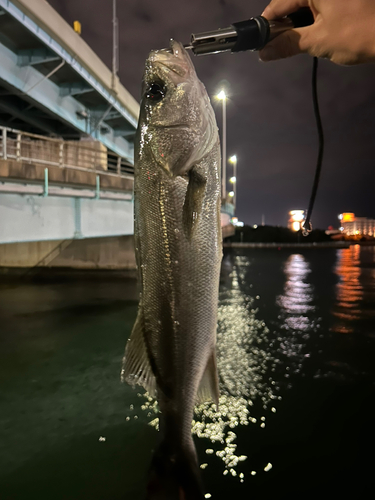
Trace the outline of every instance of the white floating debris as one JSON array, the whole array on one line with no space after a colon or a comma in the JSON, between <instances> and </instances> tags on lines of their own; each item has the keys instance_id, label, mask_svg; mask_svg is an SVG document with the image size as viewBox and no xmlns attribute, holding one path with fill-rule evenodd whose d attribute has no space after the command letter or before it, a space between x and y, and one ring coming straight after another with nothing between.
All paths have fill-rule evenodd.
<instances>
[{"instance_id":1,"label":"white floating debris","mask_svg":"<svg viewBox=\"0 0 375 500\"><path fill-rule=\"evenodd\" d=\"M209 465L207 463L204 463L200 465L201 470L202 469L204 469Z\"/></svg>"},{"instance_id":2,"label":"white floating debris","mask_svg":"<svg viewBox=\"0 0 375 500\"><path fill-rule=\"evenodd\" d=\"M268 463L264 469L265 472L267 472L272 469L272 464L270 463Z\"/></svg>"},{"instance_id":3,"label":"white floating debris","mask_svg":"<svg viewBox=\"0 0 375 500\"><path fill-rule=\"evenodd\" d=\"M242 480L244 478L244 474L242 473L240 473L239 476Z\"/></svg>"},{"instance_id":4,"label":"white floating debris","mask_svg":"<svg viewBox=\"0 0 375 500\"><path fill-rule=\"evenodd\" d=\"M261 421L265 421L266 420L264 416L262 416L261 419Z\"/></svg>"},{"instance_id":5,"label":"white floating debris","mask_svg":"<svg viewBox=\"0 0 375 500\"><path fill-rule=\"evenodd\" d=\"M271 409L272 412L276 413L276 409L277 408L273 407Z\"/></svg>"},{"instance_id":6,"label":"white floating debris","mask_svg":"<svg viewBox=\"0 0 375 500\"><path fill-rule=\"evenodd\" d=\"M99 439L100 442L102 442L106 441L106 437L102 436L100 436Z\"/></svg>"},{"instance_id":7,"label":"white floating debris","mask_svg":"<svg viewBox=\"0 0 375 500\"><path fill-rule=\"evenodd\" d=\"M264 423L263 422L260 426L261 428L265 428L266 424Z\"/></svg>"},{"instance_id":8,"label":"white floating debris","mask_svg":"<svg viewBox=\"0 0 375 500\"><path fill-rule=\"evenodd\" d=\"M256 471L251 471L251 475L255 476L256 475Z\"/></svg>"},{"instance_id":9,"label":"white floating debris","mask_svg":"<svg viewBox=\"0 0 375 500\"><path fill-rule=\"evenodd\" d=\"M134 406L132 403L130 406L130 410L134 410Z\"/></svg>"},{"instance_id":10,"label":"white floating debris","mask_svg":"<svg viewBox=\"0 0 375 500\"><path fill-rule=\"evenodd\" d=\"M128 415L126 418L126 421L129 421L130 419L130 417Z\"/></svg>"},{"instance_id":11,"label":"white floating debris","mask_svg":"<svg viewBox=\"0 0 375 500\"><path fill-rule=\"evenodd\" d=\"M206 493L208 494L205 494L205 498L211 498L211 494L210 493Z\"/></svg>"},{"instance_id":12,"label":"white floating debris","mask_svg":"<svg viewBox=\"0 0 375 500\"><path fill-rule=\"evenodd\" d=\"M223 475L227 475L228 474L228 470L226 468L223 472Z\"/></svg>"},{"instance_id":13,"label":"white floating debris","mask_svg":"<svg viewBox=\"0 0 375 500\"><path fill-rule=\"evenodd\" d=\"M206 454L210 454L209 455L214 453L214 450L212 449L206 449Z\"/></svg>"}]
</instances>

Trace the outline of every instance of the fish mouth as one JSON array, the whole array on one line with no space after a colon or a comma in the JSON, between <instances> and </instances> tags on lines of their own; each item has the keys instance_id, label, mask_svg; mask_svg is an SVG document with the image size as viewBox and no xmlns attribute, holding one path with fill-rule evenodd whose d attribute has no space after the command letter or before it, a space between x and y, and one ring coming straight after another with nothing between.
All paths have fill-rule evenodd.
<instances>
[{"instance_id":1,"label":"fish mouth","mask_svg":"<svg viewBox=\"0 0 375 500\"><path fill-rule=\"evenodd\" d=\"M152 128L156 128L158 129L162 128L171 129L188 129L190 125L186 124L172 124L168 125L160 124L154 124L153 123Z\"/></svg>"},{"instance_id":2,"label":"fish mouth","mask_svg":"<svg viewBox=\"0 0 375 500\"><path fill-rule=\"evenodd\" d=\"M179 68L173 67L172 67L165 62L163 61L155 61L155 64L166 68L169 70L167 71L171 71L179 76L184 76L186 72L182 67L180 71Z\"/></svg>"},{"instance_id":3,"label":"fish mouth","mask_svg":"<svg viewBox=\"0 0 375 500\"><path fill-rule=\"evenodd\" d=\"M189 56L187 52L181 43L176 41L172 39L170 42L170 48L157 50L150 53L149 60L151 63L163 68L165 68L170 72L174 73L183 78L190 70L192 64Z\"/></svg>"}]
</instances>

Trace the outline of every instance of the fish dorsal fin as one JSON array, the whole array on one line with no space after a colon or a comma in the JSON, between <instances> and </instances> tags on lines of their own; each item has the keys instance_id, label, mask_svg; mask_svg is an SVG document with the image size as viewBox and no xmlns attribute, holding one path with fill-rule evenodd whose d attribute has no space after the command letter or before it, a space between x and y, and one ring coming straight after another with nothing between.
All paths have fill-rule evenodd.
<instances>
[{"instance_id":1,"label":"fish dorsal fin","mask_svg":"<svg viewBox=\"0 0 375 500\"><path fill-rule=\"evenodd\" d=\"M144 337L142 315L142 308L139 306L138 315L131 334L126 346L121 373L121 380L128 383L134 387L137 384L143 386L147 391L151 397L156 397L156 380L150 364L145 342Z\"/></svg>"},{"instance_id":2,"label":"fish dorsal fin","mask_svg":"<svg viewBox=\"0 0 375 500\"><path fill-rule=\"evenodd\" d=\"M219 400L219 387L217 370L216 359L216 353L214 348L208 360L205 371L202 377L199 388L197 394L197 404L202 403L211 400L215 403L218 408Z\"/></svg>"},{"instance_id":3,"label":"fish dorsal fin","mask_svg":"<svg viewBox=\"0 0 375 500\"><path fill-rule=\"evenodd\" d=\"M206 184L207 180L199 171L197 167L193 167L189 172L189 181L185 197L183 209L183 227L186 235L190 239L193 234L201 215L204 196L205 196Z\"/></svg>"}]
</instances>

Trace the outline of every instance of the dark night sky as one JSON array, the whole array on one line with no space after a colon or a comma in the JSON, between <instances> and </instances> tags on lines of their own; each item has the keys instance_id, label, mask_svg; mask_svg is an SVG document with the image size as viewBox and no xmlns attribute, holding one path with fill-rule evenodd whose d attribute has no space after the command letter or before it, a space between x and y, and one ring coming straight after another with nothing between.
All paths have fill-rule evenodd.
<instances>
[{"instance_id":1,"label":"dark night sky","mask_svg":"<svg viewBox=\"0 0 375 500\"><path fill-rule=\"evenodd\" d=\"M238 217L249 224L260 223L263 213L267 224L286 225L288 210L307 207L314 175L318 144L311 97L311 80L312 58L306 55L267 64L259 62L257 53L246 52L238 54L222 54L193 58L198 75L205 85L215 108L219 126L221 126L221 105L212 97L219 91L221 81L228 81L230 98L227 104L227 155L238 154ZM344 211L353 211L358 216L375 217L375 64L353 67L338 67L327 61L321 61L318 76L319 98L326 141L326 148L320 185L312 220L314 228L337 225L337 214ZM190 33L216 29L260 14L268 1L258 0L118 0L118 13L120 28L120 80L138 101L145 58L150 50L167 46L171 37L184 43L189 43ZM50 0L49 3L70 23L78 19L82 24L82 37L110 68L112 57L112 2L108 0Z\"/></svg>"}]
</instances>

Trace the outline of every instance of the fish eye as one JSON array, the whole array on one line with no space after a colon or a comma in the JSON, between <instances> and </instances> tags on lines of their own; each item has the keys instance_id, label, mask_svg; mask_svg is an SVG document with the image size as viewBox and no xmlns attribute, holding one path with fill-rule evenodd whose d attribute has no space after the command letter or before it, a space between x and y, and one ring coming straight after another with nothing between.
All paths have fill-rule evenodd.
<instances>
[{"instance_id":1,"label":"fish eye","mask_svg":"<svg viewBox=\"0 0 375 500\"><path fill-rule=\"evenodd\" d=\"M164 98L166 91L165 93L165 89L161 84L153 82L155 83L151 83L147 91L146 92L146 97L152 101L155 102L159 102Z\"/></svg>"}]
</instances>

